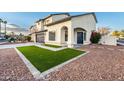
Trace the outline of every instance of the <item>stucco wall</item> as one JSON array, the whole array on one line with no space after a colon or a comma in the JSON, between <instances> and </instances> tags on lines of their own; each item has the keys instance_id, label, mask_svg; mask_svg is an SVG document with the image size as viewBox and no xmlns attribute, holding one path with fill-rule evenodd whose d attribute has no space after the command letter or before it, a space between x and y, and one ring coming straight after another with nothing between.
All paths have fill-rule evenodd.
<instances>
[{"instance_id":1,"label":"stucco wall","mask_svg":"<svg viewBox=\"0 0 124 93\"><path fill-rule=\"evenodd\" d=\"M31 41L36 42L36 34L34 33L35 34L31 34Z\"/></svg>"},{"instance_id":2,"label":"stucco wall","mask_svg":"<svg viewBox=\"0 0 124 93\"><path fill-rule=\"evenodd\" d=\"M90 37L93 30L96 30L96 22L93 16L94 15L88 15L84 16L76 17L72 18L72 30L74 30L74 28L79 28L77 27L85 29L86 31L86 41L84 41L84 44L89 44L90 42ZM76 44L78 43L74 40L74 42L72 43Z\"/></svg>"},{"instance_id":3,"label":"stucco wall","mask_svg":"<svg viewBox=\"0 0 124 93\"><path fill-rule=\"evenodd\" d=\"M61 14L63 15L54 15L44 20L44 24L48 24L62 19L68 17L68 15ZM49 21L48 22L48 20L49 20Z\"/></svg>"},{"instance_id":4,"label":"stucco wall","mask_svg":"<svg viewBox=\"0 0 124 93\"><path fill-rule=\"evenodd\" d=\"M68 17L68 15L63 15L65 14L61 15L57 15L53 16L53 21L52 19L53 22L56 21L60 20L64 18Z\"/></svg>"},{"instance_id":5,"label":"stucco wall","mask_svg":"<svg viewBox=\"0 0 124 93\"><path fill-rule=\"evenodd\" d=\"M96 30L96 20L95 20L93 15L91 14L92 15L87 15L83 16L73 17L69 20L64 22L59 23L49 26L44 26L44 29L47 29L47 32L45 34L45 43L49 44L60 45L68 44L68 47L73 47L76 43L77 45L77 39L76 35L77 33L73 30L76 28L82 28L86 30L86 42L85 40L83 44L88 44L90 43L90 39L91 33L92 31ZM48 22L52 22L53 20L56 21L54 20L59 20L59 19L67 17L67 15L57 15L57 16L46 18L48 19L45 19L45 21L48 20L50 21ZM68 41L66 42L64 42L65 35L63 31L61 31L62 27L64 27L65 25L68 29ZM56 35L55 40L56 41L50 41L49 38L49 33L50 31L54 31ZM40 25L39 30L41 26L41 25L42 24L38 25L39 27ZM42 25L46 23L44 22L44 23ZM33 35L32 38L34 37Z\"/></svg>"},{"instance_id":6,"label":"stucco wall","mask_svg":"<svg viewBox=\"0 0 124 93\"><path fill-rule=\"evenodd\" d=\"M44 20L44 25L47 24L52 23L53 22L53 18L51 17L48 18ZM48 22L48 20L49 20L49 21Z\"/></svg>"},{"instance_id":7,"label":"stucco wall","mask_svg":"<svg viewBox=\"0 0 124 93\"><path fill-rule=\"evenodd\" d=\"M107 35L103 36L102 36L99 43L105 45L117 45L117 38L113 36Z\"/></svg>"},{"instance_id":8,"label":"stucco wall","mask_svg":"<svg viewBox=\"0 0 124 93\"><path fill-rule=\"evenodd\" d=\"M46 33L45 42L51 44L62 45L63 42L62 41L64 38L64 32L61 32L61 28L64 26L66 26L68 29L68 43L67 41L68 47L73 47L75 43L76 45L77 43L77 37L74 35L76 35L76 31L75 33L74 28L78 28L78 27L82 28L86 30L86 41L84 41L84 44L90 44L90 40L91 32L95 30L96 30L96 22L93 16L94 15L88 15L84 16L76 17L73 18L69 21L64 22L49 26L44 29L48 29L48 32ZM55 31L56 35L56 41L49 41L49 31Z\"/></svg>"},{"instance_id":9,"label":"stucco wall","mask_svg":"<svg viewBox=\"0 0 124 93\"><path fill-rule=\"evenodd\" d=\"M45 39L45 43L53 44L57 45L61 45L62 41L61 42L61 38L65 38L61 35L62 33L61 29L64 25L65 26L68 28L68 42L67 43L71 42L70 41L71 27L71 21L68 21L61 23L50 26L44 28L48 30L46 33ZM51 31L55 31L56 35L56 40L54 41L50 41L49 38L49 32Z\"/></svg>"},{"instance_id":10,"label":"stucco wall","mask_svg":"<svg viewBox=\"0 0 124 93\"><path fill-rule=\"evenodd\" d=\"M43 21L40 21L36 23L35 24L38 31L44 30Z\"/></svg>"}]
</instances>

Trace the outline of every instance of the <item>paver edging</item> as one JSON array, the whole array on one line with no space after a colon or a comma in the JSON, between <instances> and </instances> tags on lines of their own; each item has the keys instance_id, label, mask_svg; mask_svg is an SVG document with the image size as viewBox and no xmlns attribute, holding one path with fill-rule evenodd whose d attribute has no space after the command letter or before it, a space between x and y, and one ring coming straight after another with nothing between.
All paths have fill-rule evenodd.
<instances>
[{"instance_id":1,"label":"paver edging","mask_svg":"<svg viewBox=\"0 0 124 93\"><path fill-rule=\"evenodd\" d=\"M16 51L25 64L28 68L36 80L37 79L41 79L42 77L42 80L45 76L54 71L56 71L60 68L69 63L85 55L90 52L88 51L87 51L84 53L71 59L60 64L45 71L41 73L35 66L33 66L29 60L16 48L15 49ZM80 51L82 51L81 49Z\"/></svg>"}]
</instances>

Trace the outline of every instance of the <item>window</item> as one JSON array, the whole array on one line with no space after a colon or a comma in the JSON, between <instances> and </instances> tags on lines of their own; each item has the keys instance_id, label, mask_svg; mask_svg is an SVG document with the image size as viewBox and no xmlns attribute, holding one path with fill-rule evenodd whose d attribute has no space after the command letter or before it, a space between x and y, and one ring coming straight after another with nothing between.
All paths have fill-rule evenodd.
<instances>
[{"instance_id":1,"label":"window","mask_svg":"<svg viewBox=\"0 0 124 93\"><path fill-rule=\"evenodd\" d=\"M68 41L68 31L65 31L65 41Z\"/></svg>"},{"instance_id":2,"label":"window","mask_svg":"<svg viewBox=\"0 0 124 93\"><path fill-rule=\"evenodd\" d=\"M55 32L51 32L53 31L49 32L49 40L51 41L55 41Z\"/></svg>"},{"instance_id":3,"label":"window","mask_svg":"<svg viewBox=\"0 0 124 93\"><path fill-rule=\"evenodd\" d=\"M40 25L40 22L38 22L38 25Z\"/></svg>"},{"instance_id":4,"label":"window","mask_svg":"<svg viewBox=\"0 0 124 93\"><path fill-rule=\"evenodd\" d=\"M49 20L45 20L44 23L45 25L51 22Z\"/></svg>"},{"instance_id":5,"label":"window","mask_svg":"<svg viewBox=\"0 0 124 93\"><path fill-rule=\"evenodd\" d=\"M84 32L84 39L86 42L86 32Z\"/></svg>"},{"instance_id":6,"label":"window","mask_svg":"<svg viewBox=\"0 0 124 93\"><path fill-rule=\"evenodd\" d=\"M49 23L49 20L47 20L46 23Z\"/></svg>"}]
</instances>

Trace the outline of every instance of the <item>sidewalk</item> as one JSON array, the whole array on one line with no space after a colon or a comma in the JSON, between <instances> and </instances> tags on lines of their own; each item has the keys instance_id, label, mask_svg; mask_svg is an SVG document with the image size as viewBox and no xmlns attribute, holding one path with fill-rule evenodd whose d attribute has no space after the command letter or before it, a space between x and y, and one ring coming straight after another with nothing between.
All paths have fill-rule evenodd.
<instances>
[{"instance_id":1,"label":"sidewalk","mask_svg":"<svg viewBox=\"0 0 124 93\"><path fill-rule=\"evenodd\" d=\"M40 43L35 43L31 42L29 43L23 43L19 44L5 45L0 45L0 49L14 48L24 46L32 46L33 45L38 47L43 48L54 51L57 51L65 49L67 47L55 48L49 47L41 45Z\"/></svg>"}]
</instances>

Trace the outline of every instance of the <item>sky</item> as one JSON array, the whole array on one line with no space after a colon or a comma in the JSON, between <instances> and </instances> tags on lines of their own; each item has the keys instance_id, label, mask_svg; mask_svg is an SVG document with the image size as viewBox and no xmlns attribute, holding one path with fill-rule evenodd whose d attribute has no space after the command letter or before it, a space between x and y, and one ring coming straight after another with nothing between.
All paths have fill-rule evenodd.
<instances>
[{"instance_id":1,"label":"sky","mask_svg":"<svg viewBox=\"0 0 124 93\"><path fill-rule=\"evenodd\" d=\"M53 14L57 12L0 12L0 18L2 18L2 19L7 21L8 23L7 27L10 28L11 28L12 31L14 27L14 31L17 30L20 32L21 31L27 31L27 30L30 26L34 24L34 22L47 16L50 14ZM108 27L112 30L119 30L124 29L124 12L95 12L97 19L98 20L97 27ZM76 15L85 13L87 12L69 12L71 16L72 15ZM57 13L59 13L58 11Z\"/></svg>"}]
</instances>

